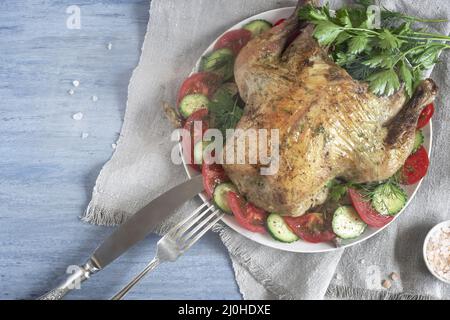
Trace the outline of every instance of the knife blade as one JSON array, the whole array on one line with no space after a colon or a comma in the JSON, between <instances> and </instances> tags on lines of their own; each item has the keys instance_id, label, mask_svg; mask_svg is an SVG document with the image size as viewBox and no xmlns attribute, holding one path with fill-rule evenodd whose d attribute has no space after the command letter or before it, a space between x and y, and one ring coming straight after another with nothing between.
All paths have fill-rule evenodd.
<instances>
[{"instance_id":1,"label":"knife blade","mask_svg":"<svg viewBox=\"0 0 450 320\"><path fill-rule=\"evenodd\" d=\"M175 187L153 200L129 219L110 235L94 252L89 259L87 263L81 266L70 266L71 273L55 288L42 296L37 300L57 300L61 299L70 291L76 288L83 282L115 260L133 246L142 240L157 226L166 218L184 203L197 195L204 190L201 174Z\"/></svg>"},{"instance_id":2,"label":"knife blade","mask_svg":"<svg viewBox=\"0 0 450 320\"><path fill-rule=\"evenodd\" d=\"M173 212L188 200L199 194L203 189L202 176L199 175L175 187L152 201L142 209L135 214L107 238L94 252L91 259L95 264L98 269L102 269L144 238L170 214Z\"/></svg>"}]
</instances>

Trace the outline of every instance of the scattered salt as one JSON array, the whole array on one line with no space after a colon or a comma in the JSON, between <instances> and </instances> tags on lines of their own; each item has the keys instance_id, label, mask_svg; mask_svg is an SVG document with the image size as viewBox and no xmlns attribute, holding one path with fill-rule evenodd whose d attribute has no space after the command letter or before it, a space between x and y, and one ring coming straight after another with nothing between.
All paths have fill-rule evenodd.
<instances>
[{"instance_id":1,"label":"scattered salt","mask_svg":"<svg viewBox=\"0 0 450 320\"><path fill-rule=\"evenodd\" d=\"M68 92L69 95L74 95L75 91L73 89L69 89Z\"/></svg>"},{"instance_id":2,"label":"scattered salt","mask_svg":"<svg viewBox=\"0 0 450 320\"><path fill-rule=\"evenodd\" d=\"M342 281L342 276L340 274L336 274L336 280L340 281L341 279Z\"/></svg>"},{"instance_id":3,"label":"scattered salt","mask_svg":"<svg viewBox=\"0 0 450 320\"><path fill-rule=\"evenodd\" d=\"M108 43L107 48L109 50L113 49L112 48L112 43L110 43L112 42Z\"/></svg>"},{"instance_id":4,"label":"scattered salt","mask_svg":"<svg viewBox=\"0 0 450 320\"><path fill-rule=\"evenodd\" d=\"M94 96L91 97L91 98L93 102L97 102L98 101L98 97L94 95Z\"/></svg>"},{"instance_id":5,"label":"scattered salt","mask_svg":"<svg viewBox=\"0 0 450 320\"><path fill-rule=\"evenodd\" d=\"M111 145L112 149L116 149L117 148L117 144L114 143Z\"/></svg>"},{"instance_id":6,"label":"scattered salt","mask_svg":"<svg viewBox=\"0 0 450 320\"><path fill-rule=\"evenodd\" d=\"M80 81L76 80L75 79L72 83L74 87L78 87L80 85Z\"/></svg>"},{"instance_id":7,"label":"scattered salt","mask_svg":"<svg viewBox=\"0 0 450 320\"><path fill-rule=\"evenodd\" d=\"M83 139L87 139L89 136L89 134L87 133L82 133L81 138Z\"/></svg>"},{"instance_id":8,"label":"scattered salt","mask_svg":"<svg viewBox=\"0 0 450 320\"><path fill-rule=\"evenodd\" d=\"M79 112L74 114L73 114L72 118L75 120L79 121L83 119L83 113Z\"/></svg>"}]
</instances>

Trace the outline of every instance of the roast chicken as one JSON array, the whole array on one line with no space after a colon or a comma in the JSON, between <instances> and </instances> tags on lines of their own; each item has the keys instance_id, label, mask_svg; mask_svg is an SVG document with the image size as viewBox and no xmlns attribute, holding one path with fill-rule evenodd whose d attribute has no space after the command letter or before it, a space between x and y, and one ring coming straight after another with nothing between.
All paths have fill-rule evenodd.
<instances>
[{"instance_id":1,"label":"roast chicken","mask_svg":"<svg viewBox=\"0 0 450 320\"><path fill-rule=\"evenodd\" d=\"M243 116L237 126L241 130L229 139L224 149L224 154L237 151L235 141L247 129L279 129L279 170L271 175L261 175L261 164L225 164L224 168L229 177L239 190L250 202L263 209L284 215L301 216L312 208L325 202L328 195L328 182L340 178L357 183L366 183L388 179L400 169L413 149L416 125L421 112L425 106L433 101L437 93L437 87L431 79L424 80L409 100L403 89L389 97L380 97L371 93L366 83L354 80L349 74L330 59L326 48L322 48L313 37L313 26L298 20L297 11L288 20L249 42L238 55L235 65L235 77L239 92L246 104ZM290 44L290 38L300 31L300 35ZM297 10L307 1L301 0Z\"/></svg>"}]
</instances>

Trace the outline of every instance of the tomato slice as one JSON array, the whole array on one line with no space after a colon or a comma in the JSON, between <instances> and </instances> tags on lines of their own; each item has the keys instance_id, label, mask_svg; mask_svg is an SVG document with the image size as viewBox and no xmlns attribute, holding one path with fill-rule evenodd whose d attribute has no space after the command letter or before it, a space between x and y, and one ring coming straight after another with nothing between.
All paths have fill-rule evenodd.
<instances>
[{"instance_id":1,"label":"tomato slice","mask_svg":"<svg viewBox=\"0 0 450 320\"><path fill-rule=\"evenodd\" d=\"M278 20L274 25L274 27L275 27L282 24L282 23L286 21L286 19L282 19Z\"/></svg>"},{"instance_id":2,"label":"tomato slice","mask_svg":"<svg viewBox=\"0 0 450 320\"><path fill-rule=\"evenodd\" d=\"M204 134L208 128L208 124L207 120L208 114L208 109L200 109L192 114L186 121L184 125L184 129L190 133L189 138L191 139L182 139L182 146L184 158L189 161L189 166L198 171L202 170L199 164L195 164L194 157L194 148L196 143L202 140ZM200 122L201 126L201 130L196 130L195 122Z\"/></svg>"},{"instance_id":3,"label":"tomato slice","mask_svg":"<svg viewBox=\"0 0 450 320\"><path fill-rule=\"evenodd\" d=\"M218 164L210 164L204 163L202 167L203 184L206 194L211 198L213 195L215 187L220 184L229 181L229 179L226 174L222 166Z\"/></svg>"},{"instance_id":4,"label":"tomato slice","mask_svg":"<svg viewBox=\"0 0 450 320\"><path fill-rule=\"evenodd\" d=\"M420 129L425 128L423 127L427 126L434 114L435 110L434 104L429 104L429 105L425 107L425 108L422 112L419 118L417 128Z\"/></svg>"},{"instance_id":5,"label":"tomato slice","mask_svg":"<svg viewBox=\"0 0 450 320\"><path fill-rule=\"evenodd\" d=\"M221 79L218 75L211 73L203 72L194 74L184 81L180 89L177 100L177 106L184 97L190 94L202 94L210 98L211 98L220 85L221 83Z\"/></svg>"},{"instance_id":6,"label":"tomato slice","mask_svg":"<svg viewBox=\"0 0 450 320\"><path fill-rule=\"evenodd\" d=\"M267 212L263 210L258 208L251 204L246 202L242 197L237 194L233 192L229 192L227 196L228 204L233 213L235 217L237 222L244 228L250 231L258 233L266 233L265 224L268 214Z\"/></svg>"},{"instance_id":7,"label":"tomato slice","mask_svg":"<svg viewBox=\"0 0 450 320\"><path fill-rule=\"evenodd\" d=\"M430 163L430 161L426 150L423 146L408 158L405 163L401 170L400 175L400 179L402 183L408 185L412 185L417 183L426 176Z\"/></svg>"},{"instance_id":8,"label":"tomato slice","mask_svg":"<svg viewBox=\"0 0 450 320\"><path fill-rule=\"evenodd\" d=\"M214 50L225 48L229 48L233 51L235 55L238 55L242 48L250 41L252 37L252 33L250 31L243 29L238 29L240 30L235 30L228 32L221 37L216 43L214 47Z\"/></svg>"},{"instance_id":9,"label":"tomato slice","mask_svg":"<svg viewBox=\"0 0 450 320\"><path fill-rule=\"evenodd\" d=\"M330 223L326 221L322 213L311 213L298 217L284 217L284 220L297 236L308 242L315 243L327 242L333 240L336 236L331 230Z\"/></svg>"},{"instance_id":10,"label":"tomato slice","mask_svg":"<svg viewBox=\"0 0 450 320\"><path fill-rule=\"evenodd\" d=\"M354 207L357 212L363 221L368 225L372 227L379 228L383 227L393 220L395 218L391 216L380 215L373 207L371 203L364 198L361 193L354 189L349 189L348 192Z\"/></svg>"}]
</instances>

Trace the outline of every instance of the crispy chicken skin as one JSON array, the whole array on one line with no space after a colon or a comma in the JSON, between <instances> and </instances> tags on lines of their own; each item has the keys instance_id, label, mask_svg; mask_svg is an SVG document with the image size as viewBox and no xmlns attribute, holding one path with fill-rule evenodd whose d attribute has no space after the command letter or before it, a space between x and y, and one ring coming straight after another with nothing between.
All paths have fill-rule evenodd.
<instances>
[{"instance_id":1,"label":"crispy chicken skin","mask_svg":"<svg viewBox=\"0 0 450 320\"><path fill-rule=\"evenodd\" d=\"M403 165L413 148L416 124L419 116L424 107L433 101L437 93L437 87L431 79L423 81L408 102L403 89L390 97L377 97L368 90L367 84L353 80L347 72L335 64L312 36L313 26L301 22L297 17L297 10L308 1L301 0L293 16L280 25L252 40L240 53L235 63L235 75L240 94L246 103L244 115L238 124L237 129L279 129L279 171L272 175L260 175L260 165L242 164L225 164L224 169L241 193L257 206L271 212L295 216L303 215L309 209L324 202L327 197L327 183L337 177L361 183L385 180L395 174ZM224 149L225 154L236 151L236 146L230 142L239 138L240 132L229 139ZM286 48L290 35L301 28L301 34Z\"/></svg>"}]
</instances>

